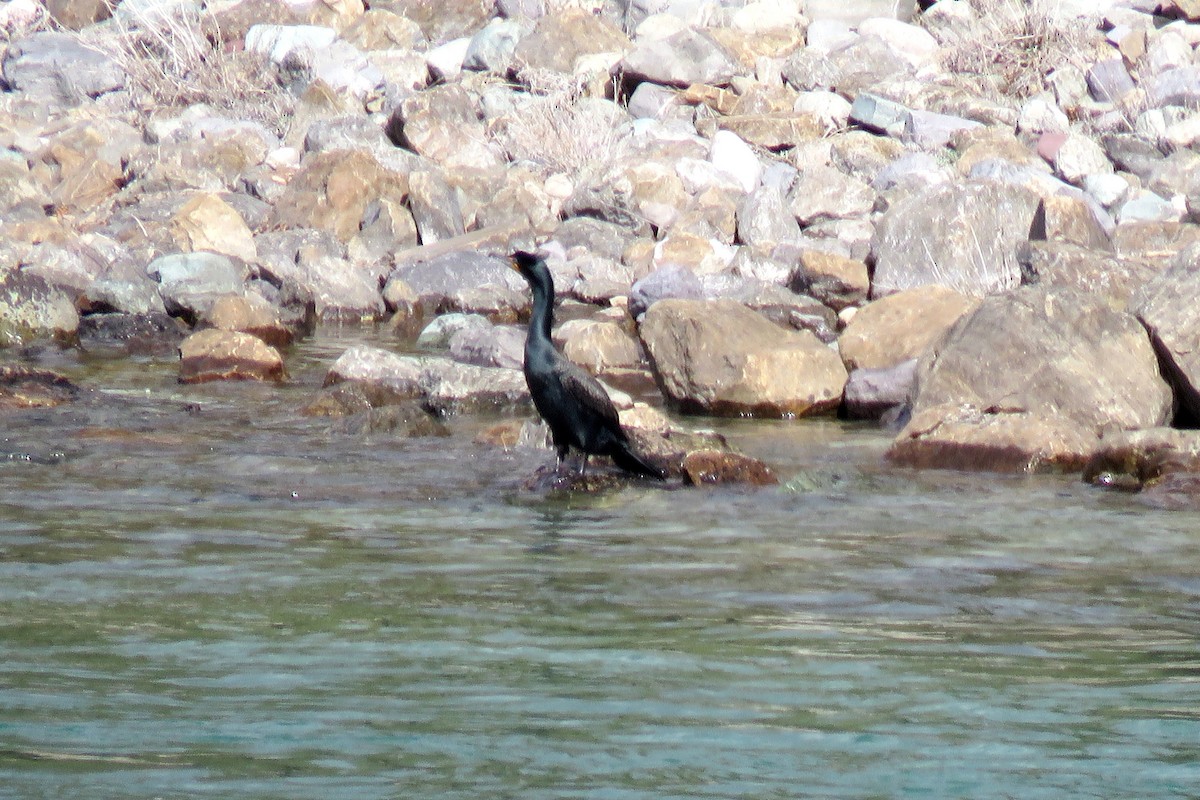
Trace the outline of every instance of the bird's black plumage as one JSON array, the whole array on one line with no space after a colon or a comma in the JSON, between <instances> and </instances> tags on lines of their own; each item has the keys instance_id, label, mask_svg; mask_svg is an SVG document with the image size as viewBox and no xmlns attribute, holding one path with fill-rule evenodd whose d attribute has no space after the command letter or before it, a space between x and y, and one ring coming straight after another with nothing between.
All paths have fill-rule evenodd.
<instances>
[{"instance_id":1,"label":"bird's black plumage","mask_svg":"<svg viewBox=\"0 0 1200 800\"><path fill-rule=\"evenodd\" d=\"M573 447L583 454L582 473L589 455L608 455L616 465L627 471L660 479L666 478L664 472L634 452L624 431L620 425L617 411L607 393L596 379L558 352L551 340L554 297L553 280L543 259L531 253L517 251L512 257L512 266L529 282L533 297L533 308L524 350L524 373L536 408L549 427L560 462Z\"/></svg>"}]
</instances>

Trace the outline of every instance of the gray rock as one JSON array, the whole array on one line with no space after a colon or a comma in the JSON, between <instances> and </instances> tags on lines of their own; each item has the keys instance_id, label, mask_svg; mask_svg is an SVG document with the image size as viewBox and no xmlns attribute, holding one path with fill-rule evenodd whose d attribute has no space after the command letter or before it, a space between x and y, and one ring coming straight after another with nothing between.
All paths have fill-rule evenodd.
<instances>
[{"instance_id":1,"label":"gray rock","mask_svg":"<svg viewBox=\"0 0 1200 800\"><path fill-rule=\"evenodd\" d=\"M1118 223L1133 222L1172 222L1179 221L1182 216L1181 212L1168 200L1149 190L1140 190L1135 192L1122 204L1117 212Z\"/></svg>"},{"instance_id":2,"label":"gray rock","mask_svg":"<svg viewBox=\"0 0 1200 800\"><path fill-rule=\"evenodd\" d=\"M736 219L738 240L743 244L769 249L781 242L800 240L800 229L784 195L778 189L761 188L746 196L738 207Z\"/></svg>"},{"instance_id":3,"label":"gray rock","mask_svg":"<svg viewBox=\"0 0 1200 800\"><path fill-rule=\"evenodd\" d=\"M430 171L420 171L409 174L410 197L409 202L421 244L429 244L463 234L465 229L457 195L440 174Z\"/></svg>"},{"instance_id":4,"label":"gray rock","mask_svg":"<svg viewBox=\"0 0 1200 800\"><path fill-rule=\"evenodd\" d=\"M277 66L284 64L288 57L298 53L303 54L317 52L332 46L337 39L337 32L330 27L307 25L286 25L260 24L249 27L244 40L246 50L266 56L273 63Z\"/></svg>"},{"instance_id":5,"label":"gray rock","mask_svg":"<svg viewBox=\"0 0 1200 800\"><path fill-rule=\"evenodd\" d=\"M463 69L488 71L503 74L511 64L517 45L524 33L524 27L518 22L509 19L495 18L471 38L463 63Z\"/></svg>"},{"instance_id":6,"label":"gray rock","mask_svg":"<svg viewBox=\"0 0 1200 800\"><path fill-rule=\"evenodd\" d=\"M948 146L954 137L964 131L983 128L982 123L956 116L915 109L909 115L906 121L902 138L905 142L910 142L927 151L938 151Z\"/></svg>"},{"instance_id":7,"label":"gray rock","mask_svg":"<svg viewBox=\"0 0 1200 800\"><path fill-rule=\"evenodd\" d=\"M1123 59L1117 58L1098 62L1090 67L1086 74L1088 86L1092 97L1097 101L1114 103L1119 102L1134 89L1135 85L1126 68Z\"/></svg>"},{"instance_id":8,"label":"gray rock","mask_svg":"<svg viewBox=\"0 0 1200 800\"><path fill-rule=\"evenodd\" d=\"M34 34L9 44L3 60L3 75L5 83L14 90L39 98L72 105L124 87L126 79L124 71L106 54L83 44L78 37L70 34L48 31Z\"/></svg>"},{"instance_id":9,"label":"gray rock","mask_svg":"<svg viewBox=\"0 0 1200 800\"><path fill-rule=\"evenodd\" d=\"M470 326L459 331L451 337L448 346L451 358L463 363L489 367L498 367L510 369L521 369L523 362L523 351L526 334L525 330L519 327L508 325L494 326L490 324L485 328Z\"/></svg>"},{"instance_id":10,"label":"gray rock","mask_svg":"<svg viewBox=\"0 0 1200 800\"><path fill-rule=\"evenodd\" d=\"M379 288L379 274L369 267L356 265L346 259L344 250L335 237L327 232L304 228L295 228L290 230L260 234L255 239L261 270L274 285L294 287L302 298L311 298L315 312L320 318L331 321L357 321L380 318L386 310Z\"/></svg>"},{"instance_id":11,"label":"gray rock","mask_svg":"<svg viewBox=\"0 0 1200 800\"><path fill-rule=\"evenodd\" d=\"M389 279L403 280L418 296L420 305L427 314L440 314L449 311L484 313L499 321L514 321L519 310L529 306L526 283L509 266L505 258L471 251L454 251L420 263L400 267L393 272Z\"/></svg>"},{"instance_id":12,"label":"gray rock","mask_svg":"<svg viewBox=\"0 0 1200 800\"><path fill-rule=\"evenodd\" d=\"M345 116L327 119L319 119L311 124L305 134L303 150L307 153L319 153L337 150L368 149L373 150L391 146L379 124L367 117L361 116Z\"/></svg>"},{"instance_id":13,"label":"gray rock","mask_svg":"<svg viewBox=\"0 0 1200 800\"><path fill-rule=\"evenodd\" d=\"M870 130L899 138L905 130L912 110L895 101L867 92L860 92L855 98L851 108L849 120Z\"/></svg>"},{"instance_id":14,"label":"gray rock","mask_svg":"<svg viewBox=\"0 0 1200 800\"><path fill-rule=\"evenodd\" d=\"M906 403L913 388L918 359L910 359L888 367L869 369L858 369L851 371L844 391L843 406L846 416L852 419L878 419L891 410Z\"/></svg>"},{"instance_id":15,"label":"gray rock","mask_svg":"<svg viewBox=\"0 0 1200 800\"><path fill-rule=\"evenodd\" d=\"M172 356L176 355L179 344L191 331L186 324L160 310L149 313L93 313L81 317L78 334L81 348L86 351L119 350L129 355L143 355Z\"/></svg>"},{"instance_id":16,"label":"gray rock","mask_svg":"<svg viewBox=\"0 0 1200 800\"><path fill-rule=\"evenodd\" d=\"M629 98L627 109L631 117L635 119L657 119L667 115L668 108L683 108L677 101L677 92L669 88L648 81L640 83Z\"/></svg>"},{"instance_id":17,"label":"gray rock","mask_svg":"<svg viewBox=\"0 0 1200 800\"><path fill-rule=\"evenodd\" d=\"M806 16L814 22L836 22L846 25L856 25L868 19L880 17L897 19L905 21L911 19L916 10L916 0L808 0L805 5Z\"/></svg>"},{"instance_id":18,"label":"gray rock","mask_svg":"<svg viewBox=\"0 0 1200 800\"><path fill-rule=\"evenodd\" d=\"M429 349L444 349L448 348L452 339L462 331L489 331L495 326L483 315L452 312L438 316L422 329L417 339L417 346Z\"/></svg>"},{"instance_id":19,"label":"gray rock","mask_svg":"<svg viewBox=\"0 0 1200 800\"><path fill-rule=\"evenodd\" d=\"M726 83L742 70L722 47L701 31L686 28L664 39L638 41L631 52L627 53L621 63L621 67L628 77L635 82L648 81L658 84L684 87L696 83L715 85Z\"/></svg>"},{"instance_id":20,"label":"gray rock","mask_svg":"<svg viewBox=\"0 0 1200 800\"><path fill-rule=\"evenodd\" d=\"M1038 201L1036 195L1023 188L986 182L938 186L914 193L891 206L878 221L872 248L875 265L872 296L877 297L922 285L939 283L969 295L982 295L1015 287L1019 282L1018 248L1026 241Z\"/></svg>"},{"instance_id":21,"label":"gray rock","mask_svg":"<svg viewBox=\"0 0 1200 800\"><path fill-rule=\"evenodd\" d=\"M1200 349L1195 345L1200 339L1200 268L1192 258L1181 258L1178 264L1151 281L1136 295L1131 305L1133 311L1150 332L1153 343L1179 401L1181 421L1190 426L1200 425Z\"/></svg>"},{"instance_id":22,"label":"gray rock","mask_svg":"<svg viewBox=\"0 0 1200 800\"><path fill-rule=\"evenodd\" d=\"M1146 92L1148 101L1152 107L1181 106L1195 107L1200 101L1200 67L1188 66L1168 70L1150 77L1142 83Z\"/></svg>"},{"instance_id":23,"label":"gray rock","mask_svg":"<svg viewBox=\"0 0 1200 800\"><path fill-rule=\"evenodd\" d=\"M218 296L229 294L241 294L244 290L245 269L228 256L207 252L196 252L163 256L152 261L146 267L147 275L159 282L158 291L168 312L192 321L202 316Z\"/></svg>"},{"instance_id":24,"label":"gray rock","mask_svg":"<svg viewBox=\"0 0 1200 800\"><path fill-rule=\"evenodd\" d=\"M667 298L682 299L699 299L705 296L704 288L699 278L690 270L683 267L671 265L656 270L632 285L629 301L629 312L636 318L645 312L656 303Z\"/></svg>"},{"instance_id":25,"label":"gray rock","mask_svg":"<svg viewBox=\"0 0 1200 800\"><path fill-rule=\"evenodd\" d=\"M801 226L808 226L824 220L836 220L864 216L873 210L877 194L868 184L833 167L822 167L803 170L797 180L789 197L790 209Z\"/></svg>"},{"instance_id":26,"label":"gray rock","mask_svg":"<svg viewBox=\"0 0 1200 800\"><path fill-rule=\"evenodd\" d=\"M1144 328L1133 315L1112 309L1105 301L1069 290L1030 287L984 299L977 309L960 320L938 347L926 352L918 369L913 415L938 406L968 406L982 411L1039 413L1069 419L1093 435L1109 431L1150 427L1166 423L1173 410L1172 390L1159 374L1158 360Z\"/></svg>"}]
</instances>

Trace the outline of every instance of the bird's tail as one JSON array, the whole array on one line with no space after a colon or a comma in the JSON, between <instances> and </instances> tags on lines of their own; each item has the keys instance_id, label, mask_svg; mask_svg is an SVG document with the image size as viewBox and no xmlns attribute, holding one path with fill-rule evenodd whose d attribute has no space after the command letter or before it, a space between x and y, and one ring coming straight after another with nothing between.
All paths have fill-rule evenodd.
<instances>
[{"instance_id":1,"label":"bird's tail","mask_svg":"<svg viewBox=\"0 0 1200 800\"><path fill-rule=\"evenodd\" d=\"M627 442L617 442L610 454L615 464L622 469L628 472L642 475L660 480L665 480L667 476L666 471L650 463L643 457L634 452Z\"/></svg>"}]
</instances>

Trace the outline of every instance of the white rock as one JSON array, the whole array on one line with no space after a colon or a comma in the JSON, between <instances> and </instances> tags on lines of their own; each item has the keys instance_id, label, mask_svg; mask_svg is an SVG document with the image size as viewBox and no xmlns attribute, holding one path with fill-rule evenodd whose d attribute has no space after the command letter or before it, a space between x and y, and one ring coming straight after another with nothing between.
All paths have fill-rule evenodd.
<instances>
[{"instance_id":1,"label":"white rock","mask_svg":"<svg viewBox=\"0 0 1200 800\"><path fill-rule=\"evenodd\" d=\"M314 53L331 46L338 36L334 29L322 26L300 25L271 25L261 24L250 27L245 38L245 47L248 51L267 56L276 65L281 64L287 56L297 51Z\"/></svg>"},{"instance_id":2,"label":"white rock","mask_svg":"<svg viewBox=\"0 0 1200 800\"><path fill-rule=\"evenodd\" d=\"M810 91L800 93L793 105L793 110L798 113L808 113L817 117L828 130L838 130L847 127L852 104L840 95L831 91Z\"/></svg>"},{"instance_id":3,"label":"white rock","mask_svg":"<svg viewBox=\"0 0 1200 800\"><path fill-rule=\"evenodd\" d=\"M749 145L734 133L722 129L714 135L708 159L719 169L736 178L745 192L751 192L758 186L762 172L762 166L757 155Z\"/></svg>"},{"instance_id":4,"label":"white rock","mask_svg":"<svg viewBox=\"0 0 1200 800\"><path fill-rule=\"evenodd\" d=\"M1054 167L1059 176L1068 183L1079 185L1085 176L1092 174L1113 172L1113 167L1103 149L1087 135L1071 133L1054 156Z\"/></svg>"},{"instance_id":5,"label":"white rock","mask_svg":"<svg viewBox=\"0 0 1200 800\"><path fill-rule=\"evenodd\" d=\"M865 20L858 26L858 31L861 36L874 35L883 40L893 52L918 69L934 64L939 47L938 43L928 31L917 26L895 19L878 17Z\"/></svg>"},{"instance_id":6,"label":"white rock","mask_svg":"<svg viewBox=\"0 0 1200 800\"><path fill-rule=\"evenodd\" d=\"M807 47L819 52L828 52L854 41L858 35L846 23L833 20L814 20L809 26L806 33L806 41Z\"/></svg>"},{"instance_id":7,"label":"white rock","mask_svg":"<svg viewBox=\"0 0 1200 800\"><path fill-rule=\"evenodd\" d=\"M1163 133L1162 138L1178 149L1190 147L1200 141L1200 114L1194 112L1181 120L1168 125Z\"/></svg>"},{"instance_id":8,"label":"white rock","mask_svg":"<svg viewBox=\"0 0 1200 800\"><path fill-rule=\"evenodd\" d=\"M445 80L453 80L459 77L472 40L470 37L463 37L445 43L428 51L424 57L432 75Z\"/></svg>"},{"instance_id":9,"label":"white rock","mask_svg":"<svg viewBox=\"0 0 1200 800\"><path fill-rule=\"evenodd\" d=\"M678 159L675 163L675 170L687 193L694 196L710 188L740 192L744 190L741 180L708 161L686 157Z\"/></svg>"},{"instance_id":10,"label":"white rock","mask_svg":"<svg viewBox=\"0 0 1200 800\"><path fill-rule=\"evenodd\" d=\"M1146 111L1139 115L1134 126L1136 134L1145 139L1152 141L1158 141L1165 137L1168 125L1162 109L1154 108Z\"/></svg>"},{"instance_id":11,"label":"white rock","mask_svg":"<svg viewBox=\"0 0 1200 800\"><path fill-rule=\"evenodd\" d=\"M1084 190L1106 209L1111 208L1125 197L1131 188L1125 177L1115 174L1098 174L1086 176L1083 185Z\"/></svg>"},{"instance_id":12,"label":"white rock","mask_svg":"<svg viewBox=\"0 0 1200 800\"><path fill-rule=\"evenodd\" d=\"M1170 69L1192 65L1192 49L1188 42L1181 33L1173 31L1163 31L1154 36L1149 45L1144 59L1151 73L1157 74Z\"/></svg>"},{"instance_id":13,"label":"white rock","mask_svg":"<svg viewBox=\"0 0 1200 800\"><path fill-rule=\"evenodd\" d=\"M735 29L750 33L758 33L775 30L795 28L802 26L803 19L798 2L794 0L754 0L732 14L731 26Z\"/></svg>"},{"instance_id":14,"label":"white rock","mask_svg":"<svg viewBox=\"0 0 1200 800\"><path fill-rule=\"evenodd\" d=\"M1179 222L1182 216L1177 206L1170 201L1148 190L1143 189L1136 192L1126 201L1122 205L1117 213L1118 223L1135 222Z\"/></svg>"},{"instance_id":15,"label":"white rock","mask_svg":"<svg viewBox=\"0 0 1200 800\"><path fill-rule=\"evenodd\" d=\"M1047 133L1067 133L1070 128L1070 121L1066 114L1047 96L1039 96L1032 98L1022 105L1019 114L1017 126L1019 131L1036 134Z\"/></svg>"},{"instance_id":16,"label":"white rock","mask_svg":"<svg viewBox=\"0 0 1200 800\"><path fill-rule=\"evenodd\" d=\"M668 38L688 27L686 23L679 17L671 14L661 13L663 14L653 14L645 18L637 27L635 31L635 38L640 41L647 40L660 40Z\"/></svg>"}]
</instances>

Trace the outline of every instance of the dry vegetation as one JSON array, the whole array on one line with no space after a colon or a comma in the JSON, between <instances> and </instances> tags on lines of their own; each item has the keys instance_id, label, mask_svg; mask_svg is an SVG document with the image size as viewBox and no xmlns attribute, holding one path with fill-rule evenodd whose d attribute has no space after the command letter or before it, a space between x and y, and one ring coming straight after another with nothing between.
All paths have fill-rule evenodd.
<instances>
[{"instance_id":1,"label":"dry vegetation","mask_svg":"<svg viewBox=\"0 0 1200 800\"><path fill-rule=\"evenodd\" d=\"M607 166L619 160L626 144L620 125L624 115L616 108L586 97L577 81L570 76L548 71L525 70L520 77L529 88L526 100L493 127L492 135L512 161L525 161L540 165L548 172L559 172L574 176L594 166Z\"/></svg>"},{"instance_id":2,"label":"dry vegetation","mask_svg":"<svg viewBox=\"0 0 1200 800\"><path fill-rule=\"evenodd\" d=\"M285 125L293 104L291 96L278 82L275 70L263 56L236 48L224 48L219 28L211 13L187 4L176 4L156 12L142 10L113 15L109 30L94 30L84 41L111 56L128 75L128 91L134 107L143 114L203 104L237 118L257 121L280 133Z\"/></svg>"},{"instance_id":3,"label":"dry vegetation","mask_svg":"<svg viewBox=\"0 0 1200 800\"><path fill-rule=\"evenodd\" d=\"M1076 18L1062 14L1053 0L968 0L973 19L967 25L954 25L933 31L944 47L943 63L951 71L970 81L987 95L1025 98L1047 90L1046 77L1054 70L1068 64L1084 66L1090 63L1095 34L1094 28Z\"/></svg>"}]
</instances>

